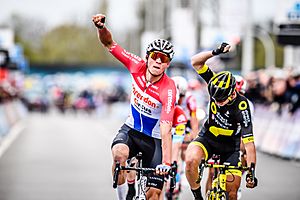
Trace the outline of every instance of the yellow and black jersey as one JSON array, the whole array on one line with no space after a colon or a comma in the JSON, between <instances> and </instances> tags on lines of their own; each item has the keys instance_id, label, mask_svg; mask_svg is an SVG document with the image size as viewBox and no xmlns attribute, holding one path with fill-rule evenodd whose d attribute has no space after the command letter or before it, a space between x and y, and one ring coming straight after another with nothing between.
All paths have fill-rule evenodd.
<instances>
[{"instance_id":1,"label":"yellow and black jersey","mask_svg":"<svg viewBox=\"0 0 300 200\"><path fill-rule=\"evenodd\" d=\"M223 106L218 106L212 98L210 99L209 108L209 113L208 118L205 123L200 133L205 135L213 140L223 142L231 142L240 140L241 136L245 143L254 141L253 134L252 122L251 118L250 107L247 98L237 93L237 97L233 100L227 104ZM208 83L215 74L206 64L202 69L198 71L198 74Z\"/></svg>"}]
</instances>

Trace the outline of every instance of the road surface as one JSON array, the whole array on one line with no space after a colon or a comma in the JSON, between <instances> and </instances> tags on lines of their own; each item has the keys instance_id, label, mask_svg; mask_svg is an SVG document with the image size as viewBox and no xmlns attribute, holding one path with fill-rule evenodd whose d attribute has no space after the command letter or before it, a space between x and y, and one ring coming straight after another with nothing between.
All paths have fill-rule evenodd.
<instances>
[{"instance_id":1,"label":"road surface","mask_svg":"<svg viewBox=\"0 0 300 200\"><path fill-rule=\"evenodd\" d=\"M32 113L24 122L25 128L0 159L0 200L93 200L116 199L115 191L112 189L111 170L111 160L110 145L114 135L122 124L123 117L110 116L100 117L94 115L90 116L86 114L72 115L71 114L63 115L53 112L46 114ZM300 170L299 163L284 160L260 153L258 153L257 177L259 178L259 186L253 190L243 188L243 194L242 199L247 200L300 200L299 182L300 178ZM186 182L184 181L181 199L192 199L191 193Z\"/></svg>"}]
</instances>

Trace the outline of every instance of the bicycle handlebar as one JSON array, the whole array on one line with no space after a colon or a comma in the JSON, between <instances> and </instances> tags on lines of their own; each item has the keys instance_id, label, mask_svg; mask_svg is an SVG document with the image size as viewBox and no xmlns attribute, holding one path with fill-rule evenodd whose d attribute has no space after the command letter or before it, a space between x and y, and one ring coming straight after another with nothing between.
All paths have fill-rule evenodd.
<instances>
[{"instance_id":1,"label":"bicycle handlebar","mask_svg":"<svg viewBox=\"0 0 300 200\"><path fill-rule=\"evenodd\" d=\"M117 187L118 179L119 174L121 170L128 171L133 170L139 172L141 172L145 174L151 173L156 171L156 169L154 168L145 168L141 167L121 166L119 162L117 162L115 168L113 178L113 188L115 188ZM175 188L175 184L174 182L176 181L175 178L177 171L177 163L173 163L171 167L171 169L166 176L171 176L173 180L172 179L172 184L171 188Z\"/></svg>"},{"instance_id":2,"label":"bicycle handlebar","mask_svg":"<svg viewBox=\"0 0 300 200\"><path fill-rule=\"evenodd\" d=\"M241 166L236 166L226 165L222 164L224 165L216 164L211 164L207 163L206 162L205 167L213 168L217 168L232 169L244 170L248 170L250 169L249 167Z\"/></svg>"},{"instance_id":3,"label":"bicycle handlebar","mask_svg":"<svg viewBox=\"0 0 300 200\"><path fill-rule=\"evenodd\" d=\"M144 173L148 173L155 172L155 168L148 168L134 167L130 167L120 166L120 170L129 170L140 171Z\"/></svg>"},{"instance_id":4,"label":"bicycle handlebar","mask_svg":"<svg viewBox=\"0 0 300 200\"><path fill-rule=\"evenodd\" d=\"M253 163L251 163L250 167L240 166L235 166L224 164L213 164L207 163L203 158L199 166L200 169L199 174L199 178L202 179L203 173L203 171L205 167L214 168L218 168L227 170L234 169L248 171L252 174L254 180L255 174L255 164Z\"/></svg>"}]
</instances>

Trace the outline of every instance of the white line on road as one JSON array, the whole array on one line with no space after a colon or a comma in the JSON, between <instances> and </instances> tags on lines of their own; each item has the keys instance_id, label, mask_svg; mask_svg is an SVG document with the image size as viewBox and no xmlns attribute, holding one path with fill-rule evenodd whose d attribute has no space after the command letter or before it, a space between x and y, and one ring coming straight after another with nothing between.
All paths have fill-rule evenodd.
<instances>
[{"instance_id":1,"label":"white line on road","mask_svg":"<svg viewBox=\"0 0 300 200\"><path fill-rule=\"evenodd\" d=\"M13 126L7 135L2 138L0 145L0 159L5 152L10 146L13 142L19 135L23 130L24 130L25 126L23 121L19 121Z\"/></svg>"}]
</instances>

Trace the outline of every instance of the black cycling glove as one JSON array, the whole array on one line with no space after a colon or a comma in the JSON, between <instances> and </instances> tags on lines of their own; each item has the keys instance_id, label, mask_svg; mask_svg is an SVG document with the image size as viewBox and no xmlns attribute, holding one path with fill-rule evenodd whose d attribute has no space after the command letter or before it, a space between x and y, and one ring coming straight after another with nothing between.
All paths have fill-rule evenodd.
<instances>
[{"instance_id":1,"label":"black cycling glove","mask_svg":"<svg viewBox=\"0 0 300 200\"><path fill-rule=\"evenodd\" d=\"M214 55L218 55L224 53L226 53L230 50L224 51L225 47L229 45L229 44L224 42L220 45L222 46L217 47L219 48L213 50L212 53Z\"/></svg>"},{"instance_id":2,"label":"black cycling glove","mask_svg":"<svg viewBox=\"0 0 300 200\"><path fill-rule=\"evenodd\" d=\"M258 179L256 177L252 177L254 176L250 173L249 172L246 176L246 183L248 178L249 178L254 181L254 185L253 188L257 186L258 184Z\"/></svg>"}]
</instances>

